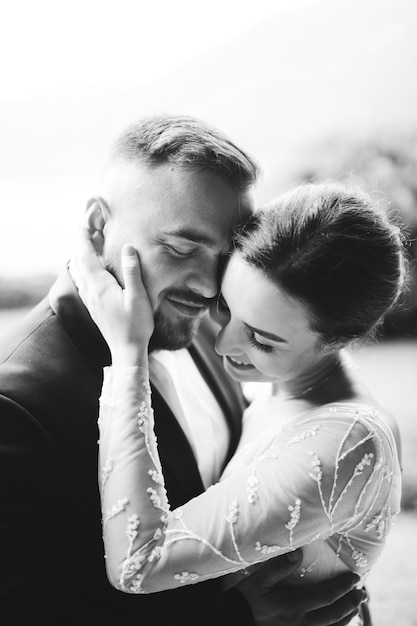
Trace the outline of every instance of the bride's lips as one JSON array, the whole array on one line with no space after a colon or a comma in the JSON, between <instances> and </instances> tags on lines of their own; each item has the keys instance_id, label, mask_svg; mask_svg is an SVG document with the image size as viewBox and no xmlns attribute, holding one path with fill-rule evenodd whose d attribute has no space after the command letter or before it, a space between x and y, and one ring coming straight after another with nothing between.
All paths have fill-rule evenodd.
<instances>
[{"instance_id":1,"label":"bride's lips","mask_svg":"<svg viewBox=\"0 0 417 626\"><path fill-rule=\"evenodd\" d=\"M207 307L204 305L199 305L193 304L178 300L168 297L166 299L170 305L183 315L191 317L195 317L201 314Z\"/></svg>"},{"instance_id":2,"label":"bride's lips","mask_svg":"<svg viewBox=\"0 0 417 626\"><path fill-rule=\"evenodd\" d=\"M246 371L255 369L253 365L246 363L240 362L239 359L235 359L232 357L226 356L224 357L229 366L230 367L238 371Z\"/></svg>"}]
</instances>

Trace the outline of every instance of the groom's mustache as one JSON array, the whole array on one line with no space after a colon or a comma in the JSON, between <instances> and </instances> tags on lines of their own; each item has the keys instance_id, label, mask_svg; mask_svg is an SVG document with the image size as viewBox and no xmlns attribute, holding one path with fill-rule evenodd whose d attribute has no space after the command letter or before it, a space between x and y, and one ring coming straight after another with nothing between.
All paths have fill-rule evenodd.
<instances>
[{"instance_id":1,"label":"groom's mustache","mask_svg":"<svg viewBox=\"0 0 417 626\"><path fill-rule=\"evenodd\" d=\"M204 308L208 308L213 300L213 298L206 298L195 292L190 290L177 288L169 288L161 292L160 297L160 301L162 301L166 298L168 298L193 306Z\"/></svg>"}]
</instances>

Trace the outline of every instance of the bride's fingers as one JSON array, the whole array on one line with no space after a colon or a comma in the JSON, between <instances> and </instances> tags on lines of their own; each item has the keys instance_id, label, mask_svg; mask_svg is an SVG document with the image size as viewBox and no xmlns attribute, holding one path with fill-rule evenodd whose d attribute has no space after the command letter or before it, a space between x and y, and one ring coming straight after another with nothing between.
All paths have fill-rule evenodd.
<instances>
[{"instance_id":1,"label":"bride's fingers","mask_svg":"<svg viewBox=\"0 0 417 626\"><path fill-rule=\"evenodd\" d=\"M81 226L79 230L79 237L78 239L80 252L85 253L90 253L94 255L96 254L93 243L92 244L90 231L86 226Z\"/></svg>"},{"instance_id":2,"label":"bride's fingers","mask_svg":"<svg viewBox=\"0 0 417 626\"><path fill-rule=\"evenodd\" d=\"M143 296L144 288L142 281L141 270L139 258L135 248L130 244L126 244L122 250L122 267L125 290L125 294L128 298L133 299Z\"/></svg>"},{"instance_id":3,"label":"bride's fingers","mask_svg":"<svg viewBox=\"0 0 417 626\"><path fill-rule=\"evenodd\" d=\"M93 244L91 240L91 234L87 228L81 227L79 231L78 244L76 253L71 260L69 271L78 289L79 294L85 305L90 309L96 301L99 305L100 300L109 289L113 290L117 283L113 276L105 270L96 252Z\"/></svg>"},{"instance_id":4,"label":"bride's fingers","mask_svg":"<svg viewBox=\"0 0 417 626\"><path fill-rule=\"evenodd\" d=\"M99 263L94 247L92 243L90 234L87 228L81 227L79 230L79 234L77 239L76 248L71 258L69 270L76 285L79 286L84 284L86 279L86 275L97 270L97 263Z\"/></svg>"},{"instance_id":5,"label":"bride's fingers","mask_svg":"<svg viewBox=\"0 0 417 626\"><path fill-rule=\"evenodd\" d=\"M141 266L139 255L136 250L131 244L126 244L122 250L122 266L124 286L123 297L126 312L130 321L131 335L135 342L142 342L149 339L154 327L153 313L151 303L147 292L142 280ZM137 325L137 320L140 320L140 326Z\"/></svg>"},{"instance_id":6,"label":"bride's fingers","mask_svg":"<svg viewBox=\"0 0 417 626\"><path fill-rule=\"evenodd\" d=\"M103 272L103 266L97 254L91 239L91 235L88 229L84 227L82 227L79 232L80 233L78 241L78 250L76 255L76 259L79 269L92 274Z\"/></svg>"}]
</instances>

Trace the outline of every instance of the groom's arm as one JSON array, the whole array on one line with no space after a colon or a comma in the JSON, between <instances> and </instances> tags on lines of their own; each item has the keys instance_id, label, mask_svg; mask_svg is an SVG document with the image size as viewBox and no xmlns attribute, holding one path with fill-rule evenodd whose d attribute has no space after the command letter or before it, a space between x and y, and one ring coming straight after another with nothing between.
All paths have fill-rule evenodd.
<instances>
[{"instance_id":1,"label":"groom's arm","mask_svg":"<svg viewBox=\"0 0 417 626\"><path fill-rule=\"evenodd\" d=\"M221 598L209 606L201 608L197 616L189 615L181 617L181 623L185 626L194 626L195 622L202 626L213 626L215 622L238 624L242 626L347 626L360 610L366 598L366 592L355 587L359 580L358 575L347 573L330 581L297 587L286 585L285 580L298 568L302 550L290 554L298 556L298 560L293 561L285 555L272 559L241 582L224 593ZM369 611L365 610L364 626L371 626Z\"/></svg>"},{"instance_id":2,"label":"groom's arm","mask_svg":"<svg viewBox=\"0 0 417 626\"><path fill-rule=\"evenodd\" d=\"M242 595L242 599L247 602L251 612L255 626L347 626L353 618L361 609L361 603L366 600L366 591L355 588L360 578L352 573L344 574L329 581L296 587L285 584L285 580L299 565L298 560L292 563L292 567L288 565L289 555L284 555L269 561L259 569L238 584L236 588ZM296 553L301 559L301 549L295 553L291 553L291 559ZM364 623L371 626L370 618Z\"/></svg>"}]
</instances>

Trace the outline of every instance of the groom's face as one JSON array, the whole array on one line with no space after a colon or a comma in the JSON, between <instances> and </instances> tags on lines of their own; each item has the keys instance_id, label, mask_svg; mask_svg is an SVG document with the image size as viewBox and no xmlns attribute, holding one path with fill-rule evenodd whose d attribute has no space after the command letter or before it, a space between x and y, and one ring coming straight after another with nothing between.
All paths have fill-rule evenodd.
<instances>
[{"instance_id":1,"label":"groom's face","mask_svg":"<svg viewBox=\"0 0 417 626\"><path fill-rule=\"evenodd\" d=\"M151 349L178 349L189 345L197 328L200 318L218 292L220 266L228 251L233 230L239 223L247 219L253 208L252 194L236 191L229 183L210 171L201 172L191 171L169 164L152 167L136 163L122 163L111 167L106 175L101 195L108 205L109 212L104 231L103 260L121 282L120 253L122 245L129 242L136 247L140 257L143 279L153 307L155 319L155 331L151 341Z\"/></svg>"}]
</instances>

